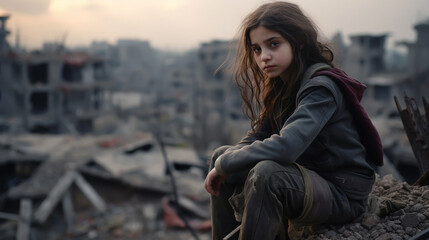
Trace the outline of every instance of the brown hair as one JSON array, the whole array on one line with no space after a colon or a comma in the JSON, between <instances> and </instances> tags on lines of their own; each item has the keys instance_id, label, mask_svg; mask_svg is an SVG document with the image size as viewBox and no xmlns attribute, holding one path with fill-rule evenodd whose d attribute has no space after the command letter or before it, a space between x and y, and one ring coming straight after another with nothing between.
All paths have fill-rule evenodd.
<instances>
[{"instance_id":1,"label":"brown hair","mask_svg":"<svg viewBox=\"0 0 429 240\"><path fill-rule=\"evenodd\" d=\"M234 69L236 81L243 99L245 114L250 118L252 131L254 132L261 127L263 122L268 120L277 125L277 132L285 120L291 115L295 108L295 98L300 85L303 74L306 68L313 63L323 62L332 66L333 54L328 46L318 41L318 36L316 28L309 18L305 16L298 6L294 4L286 2L275 2L262 5L244 19L239 33L237 55ZM270 80L259 68L253 57L253 53L251 48L250 31L258 27L262 26L268 29L276 32L282 35L291 45L293 54L293 59L289 69L294 69L289 73L287 81L283 80L279 77Z\"/></svg>"}]
</instances>

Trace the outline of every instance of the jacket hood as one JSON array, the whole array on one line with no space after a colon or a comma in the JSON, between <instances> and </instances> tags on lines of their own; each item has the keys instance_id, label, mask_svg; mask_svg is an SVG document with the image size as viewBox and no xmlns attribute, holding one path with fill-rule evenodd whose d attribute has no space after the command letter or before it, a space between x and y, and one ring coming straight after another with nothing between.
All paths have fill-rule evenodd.
<instances>
[{"instance_id":1,"label":"jacket hood","mask_svg":"<svg viewBox=\"0 0 429 240\"><path fill-rule=\"evenodd\" d=\"M363 94L367 87L363 84L356 80L348 76L345 72L338 68L330 68L320 71L316 72L313 76L324 75L329 77L333 79L341 80L342 84L345 89L342 90L344 90L349 94L353 94L359 102L360 102L363 96Z\"/></svg>"},{"instance_id":2,"label":"jacket hood","mask_svg":"<svg viewBox=\"0 0 429 240\"><path fill-rule=\"evenodd\" d=\"M312 77L323 75L330 77L339 87L342 91L346 100L350 104L350 108L356 123L357 129L361 139L362 144L367 148L367 160L378 166L383 166L383 151L381 139L376 129L363 107L361 106L360 101L366 88L366 86L358 81L349 77L343 70L336 68L326 68L314 73Z\"/></svg>"}]
</instances>

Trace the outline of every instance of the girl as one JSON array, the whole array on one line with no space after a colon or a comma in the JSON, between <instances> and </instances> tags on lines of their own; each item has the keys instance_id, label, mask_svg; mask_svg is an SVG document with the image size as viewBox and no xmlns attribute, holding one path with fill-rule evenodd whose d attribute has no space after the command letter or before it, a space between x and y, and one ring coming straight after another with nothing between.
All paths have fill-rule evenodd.
<instances>
[{"instance_id":1,"label":"girl","mask_svg":"<svg viewBox=\"0 0 429 240\"><path fill-rule=\"evenodd\" d=\"M245 110L251 121L251 129L247 137L235 146L224 146L215 150L211 162L211 169L206 178L204 186L211 195L213 239L221 239L235 229L240 229L239 239L274 239L278 237L288 237L286 232L280 230L298 226L322 224L338 224L352 221L365 212L368 195L374 181L374 165L382 165L382 151L379 136L359 102L366 87L333 66L333 53L328 47L320 42L314 25L294 3L274 2L260 6L244 20L240 34L238 53L236 61L235 77L245 104Z\"/></svg>"}]
</instances>

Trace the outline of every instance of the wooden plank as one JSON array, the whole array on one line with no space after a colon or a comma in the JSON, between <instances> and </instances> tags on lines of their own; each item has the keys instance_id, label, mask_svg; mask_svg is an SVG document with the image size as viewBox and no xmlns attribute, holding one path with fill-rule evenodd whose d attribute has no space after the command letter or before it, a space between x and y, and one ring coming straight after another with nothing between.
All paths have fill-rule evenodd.
<instances>
[{"instance_id":1,"label":"wooden plank","mask_svg":"<svg viewBox=\"0 0 429 240\"><path fill-rule=\"evenodd\" d=\"M224 240L228 240L238 232L240 231L241 227L241 225L240 225L237 227L231 232L222 239Z\"/></svg>"},{"instance_id":2,"label":"wooden plank","mask_svg":"<svg viewBox=\"0 0 429 240\"><path fill-rule=\"evenodd\" d=\"M103 212L106 210L106 206L105 202L99 195L85 179L78 173L76 173L76 183L79 188L94 206L98 211Z\"/></svg>"},{"instance_id":3,"label":"wooden plank","mask_svg":"<svg viewBox=\"0 0 429 240\"><path fill-rule=\"evenodd\" d=\"M17 236L16 239L19 240L29 240L30 238L30 226L32 210L32 203L30 199L21 199L20 204L20 213L21 219L18 224Z\"/></svg>"},{"instance_id":4,"label":"wooden plank","mask_svg":"<svg viewBox=\"0 0 429 240\"><path fill-rule=\"evenodd\" d=\"M412 149L417 161L419 169L421 174L424 174L429 167L429 151L428 147L429 141L428 133L429 129L428 125L428 121L426 121L425 117L420 114L418 107L414 98L409 98L408 96L404 96L406 107L405 109L402 109L395 95L394 99L406 133ZM427 103L424 99L425 111L427 108Z\"/></svg>"},{"instance_id":5,"label":"wooden plank","mask_svg":"<svg viewBox=\"0 0 429 240\"><path fill-rule=\"evenodd\" d=\"M428 147L429 143L429 124L424 116L420 112L417 104L414 98L405 97L407 105L407 108L412 120L412 126L416 136L415 142L417 151L416 150L415 155L421 167L422 175L429 167L429 151Z\"/></svg>"},{"instance_id":6,"label":"wooden plank","mask_svg":"<svg viewBox=\"0 0 429 240\"><path fill-rule=\"evenodd\" d=\"M12 214L8 213L0 212L0 219L5 219L10 220L17 221L17 222L21 220L21 217L20 216L16 214Z\"/></svg>"},{"instance_id":7,"label":"wooden plank","mask_svg":"<svg viewBox=\"0 0 429 240\"><path fill-rule=\"evenodd\" d=\"M422 99L425 113L426 119L426 120L429 124L429 105L425 97L423 95Z\"/></svg>"},{"instance_id":8,"label":"wooden plank","mask_svg":"<svg viewBox=\"0 0 429 240\"><path fill-rule=\"evenodd\" d=\"M65 194L63 198L62 199L62 203L63 211L65 218L68 232L69 230L69 233L72 228L74 223L74 216L75 216L72 198L71 189L69 189Z\"/></svg>"},{"instance_id":9,"label":"wooden plank","mask_svg":"<svg viewBox=\"0 0 429 240\"><path fill-rule=\"evenodd\" d=\"M40 223L44 223L55 207L59 202L62 198L67 190L68 190L75 179L77 174L73 171L68 171L58 182L50 192L47 197L41 204L35 213L34 216L35 221L39 222Z\"/></svg>"},{"instance_id":10,"label":"wooden plank","mask_svg":"<svg viewBox=\"0 0 429 240\"><path fill-rule=\"evenodd\" d=\"M402 121L405 132L406 133L412 149L414 154L419 150L417 150L417 146L415 142L416 137L417 137L414 130L413 131L411 115L410 117L407 109L402 109L402 107L399 102L398 98L395 95L394 99L400 116ZM418 166L421 173L423 172L422 167L419 161L418 162Z\"/></svg>"},{"instance_id":11,"label":"wooden plank","mask_svg":"<svg viewBox=\"0 0 429 240\"><path fill-rule=\"evenodd\" d=\"M429 185L429 169L412 185L418 186L422 186Z\"/></svg>"}]
</instances>

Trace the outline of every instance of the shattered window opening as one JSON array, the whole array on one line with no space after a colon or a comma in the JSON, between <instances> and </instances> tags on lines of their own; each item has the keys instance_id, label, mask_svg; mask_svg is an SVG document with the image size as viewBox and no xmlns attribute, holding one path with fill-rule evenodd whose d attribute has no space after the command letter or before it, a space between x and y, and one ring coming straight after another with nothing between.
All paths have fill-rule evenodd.
<instances>
[{"instance_id":1,"label":"shattered window opening","mask_svg":"<svg viewBox=\"0 0 429 240\"><path fill-rule=\"evenodd\" d=\"M384 42L384 36L383 38L379 37L377 38L371 38L369 42L369 47L372 49L377 49L382 47Z\"/></svg>"},{"instance_id":2,"label":"shattered window opening","mask_svg":"<svg viewBox=\"0 0 429 240\"><path fill-rule=\"evenodd\" d=\"M13 72L14 78L19 80L22 76L22 65L16 62L15 61L12 65Z\"/></svg>"},{"instance_id":3,"label":"shattered window opening","mask_svg":"<svg viewBox=\"0 0 429 240\"><path fill-rule=\"evenodd\" d=\"M382 57L373 57L371 60L371 65L370 65L372 68L373 72L379 72L383 70L384 70L384 66Z\"/></svg>"},{"instance_id":4,"label":"shattered window opening","mask_svg":"<svg viewBox=\"0 0 429 240\"><path fill-rule=\"evenodd\" d=\"M80 119L77 121L76 128L79 132L79 133L84 134L92 132L93 128L93 123L92 119Z\"/></svg>"},{"instance_id":5,"label":"shattered window opening","mask_svg":"<svg viewBox=\"0 0 429 240\"><path fill-rule=\"evenodd\" d=\"M31 133L44 134L53 134L58 132L58 126L50 124L35 124L30 130Z\"/></svg>"},{"instance_id":6,"label":"shattered window opening","mask_svg":"<svg viewBox=\"0 0 429 240\"><path fill-rule=\"evenodd\" d=\"M105 67L103 63L104 62L94 62L93 65L94 73L94 77L96 80L100 80L105 79L107 75Z\"/></svg>"},{"instance_id":7,"label":"shattered window opening","mask_svg":"<svg viewBox=\"0 0 429 240\"><path fill-rule=\"evenodd\" d=\"M34 114L43 114L47 112L48 110L48 97L49 97L47 92L33 92L30 97L31 109L31 113Z\"/></svg>"},{"instance_id":8,"label":"shattered window opening","mask_svg":"<svg viewBox=\"0 0 429 240\"><path fill-rule=\"evenodd\" d=\"M83 78L82 75L82 73L83 65L76 65L68 64L64 64L62 68L62 77L65 81L70 82L81 82Z\"/></svg>"},{"instance_id":9,"label":"shattered window opening","mask_svg":"<svg viewBox=\"0 0 429 240\"><path fill-rule=\"evenodd\" d=\"M31 85L40 84L47 84L48 82L48 64L46 63L41 63L37 64L32 64L28 66L28 77Z\"/></svg>"},{"instance_id":10,"label":"shattered window opening","mask_svg":"<svg viewBox=\"0 0 429 240\"><path fill-rule=\"evenodd\" d=\"M93 103L94 109L100 110L99 109L101 108L102 104L102 93L101 89L97 88L96 87L93 91L93 95L91 97Z\"/></svg>"}]
</instances>

